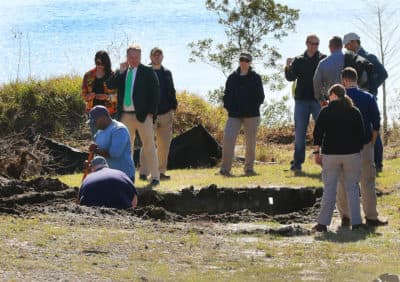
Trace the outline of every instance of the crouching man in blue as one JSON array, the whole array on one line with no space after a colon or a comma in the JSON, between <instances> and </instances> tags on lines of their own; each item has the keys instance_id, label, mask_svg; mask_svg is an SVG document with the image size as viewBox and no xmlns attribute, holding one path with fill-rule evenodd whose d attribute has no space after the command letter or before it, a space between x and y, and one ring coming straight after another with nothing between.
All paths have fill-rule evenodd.
<instances>
[{"instance_id":1,"label":"crouching man in blue","mask_svg":"<svg viewBox=\"0 0 400 282\"><path fill-rule=\"evenodd\" d=\"M95 144L90 145L89 150L95 154L105 158L110 168L116 169L124 172L134 183L135 170L132 155L130 136L129 132L126 126L122 123L112 119L107 109L103 106L94 106L89 113L89 122L93 124L98 130L94 137Z\"/></svg>"},{"instance_id":2,"label":"crouching man in blue","mask_svg":"<svg viewBox=\"0 0 400 282\"><path fill-rule=\"evenodd\" d=\"M134 209L137 204L137 193L133 183L129 177L123 172L119 170L109 168L106 159L100 156L96 156L91 163L91 172L83 181L79 191L79 202L81 205L92 206L102 206L106 207L124 209L133 207Z\"/></svg>"}]
</instances>

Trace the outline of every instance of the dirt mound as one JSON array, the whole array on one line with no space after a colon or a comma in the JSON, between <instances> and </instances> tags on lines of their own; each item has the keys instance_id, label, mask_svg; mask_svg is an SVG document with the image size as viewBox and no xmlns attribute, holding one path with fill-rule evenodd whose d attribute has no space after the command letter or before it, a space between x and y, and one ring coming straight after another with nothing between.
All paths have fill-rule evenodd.
<instances>
[{"instance_id":1,"label":"dirt mound","mask_svg":"<svg viewBox=\"0 0 400 282\"><path fill-rule=\"evenodd\" d=\"M84 207L75 204L77 188L71 188L56 179L39 177L30 181L12 180L0 177L0 213L23 215L35 213L66 213L78 215L109 216L138 217L144 219L184 222L205 221L228 223L249 222L264 220L274 220L284 224L309 222L314 220L319 209L319 198L322 193L322 189L314 188L295 189L287 188L218 188L215 184L197 191L191 187L176 193L162 193L152 190L139 190L139 206L135 209L120 210L101 207Z\"/></svg>"}]
</instances>

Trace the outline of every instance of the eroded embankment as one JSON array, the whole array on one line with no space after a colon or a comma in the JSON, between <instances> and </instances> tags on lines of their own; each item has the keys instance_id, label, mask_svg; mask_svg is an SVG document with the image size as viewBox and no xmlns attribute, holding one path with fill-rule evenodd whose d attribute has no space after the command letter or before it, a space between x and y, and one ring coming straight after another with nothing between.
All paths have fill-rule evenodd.
<instances>
[{"instance_id":1,"label":"eroded embankment","mask_svg":"<svg viewBox=\"0 0 400 282\"><path fill-rule=\"evenodd\" d=\"M219 188L215 185L196 190L192 188L188 188L176 193L160 193L155 190L139 189L139 205L137 209L120 210L97 207L81 207L75 204L77 189L69 187L56 179L44 178L38 178L30 181L14 180L0 178L0 213L23 215L27 214L49 212L53 213L62 212L69 212L79 214L86 213L111 216L116 215L136 216L146 219L155 219L171 221L184 221L188 222L199 220L226 222L254 221L262 219L269 219L284 223L306 223L314 220L319 207L319 200L322 194L322 189L313 187L303 188Z\"/></svg>"}]
</instances>

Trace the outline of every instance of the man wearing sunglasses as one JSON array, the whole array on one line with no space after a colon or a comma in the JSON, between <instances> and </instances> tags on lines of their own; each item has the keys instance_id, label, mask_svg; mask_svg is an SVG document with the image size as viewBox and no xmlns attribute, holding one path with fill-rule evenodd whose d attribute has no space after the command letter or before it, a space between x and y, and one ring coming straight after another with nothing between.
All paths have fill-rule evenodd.
<instances>
[{"instance_id":1,"label":"man wearing sunglasses","mask_svg":"<svg viewBox=\"0 0 400 282\"><path fill-rule=\"evenodd\" d=\"M293 159L290 168L293 171L301 171L301 167L305 160L306 136L308 126L311 114L315 122L320 111L321 106L314 96L313 77L318 64L326 56L318 51L319 39L314 33L306 37L306 51L301 55L294 58L288 58L285 67L285 78L289 81L296 81L295 94L294 93L295 105L294 113L295 129L295 146Z\"/></svg>"},{"instance_id":2,"label":"man wearing sunglasses","mask_svg":"<svg viewBox=\"0 0 400 282\"><path fill-rule=\"evenodd\" d=\"M256 140L257 131L260 121L260 106L264 101L264 91L261 76L254 71L251 67L252 56L248 53L241 53L239 60L239 68L228 77L223 98L224 107L228 112L228 118L224 132L223 143L222 164L219 173L224 176L231 176L230 172L232 164L236 139L242 125L244 130L245 138L245 158L244 171L247 176L255 175L254 167Z\"/></svg>"}]
</instances>

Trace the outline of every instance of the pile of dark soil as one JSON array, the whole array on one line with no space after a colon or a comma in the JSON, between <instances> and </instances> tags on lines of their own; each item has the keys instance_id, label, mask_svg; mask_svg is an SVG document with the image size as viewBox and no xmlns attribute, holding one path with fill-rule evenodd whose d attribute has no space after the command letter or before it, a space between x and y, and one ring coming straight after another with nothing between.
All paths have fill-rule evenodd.
<instances>
[{"instance_id":1,"label":"pile of dark soil","mask_svg":"<svg viewBox=\"0 0 400 282\"><path fill-rule=\"evenodd\" d=\"M314 220L319 209L319 198L322 193L321 189L311 188L300 189L280 188L218 188L214 185L198 190L187 188L178 193L162 193L152 190L139 189L139 206L135 209L120 210L101 207L87 207L79 206L75 202L78 189L69 187L56 179L44 178L38 178L30 181L12 180L0 177L0 214L14 214L23 216L38 213L58 213L83 214L101 217L110 216L138 217L144 219L149 219L174 222L187 222L204 221L228 223L249 222L263 220L273 220L283 224L296 223L306 223Z\"/></svg>"}]
</instances>

